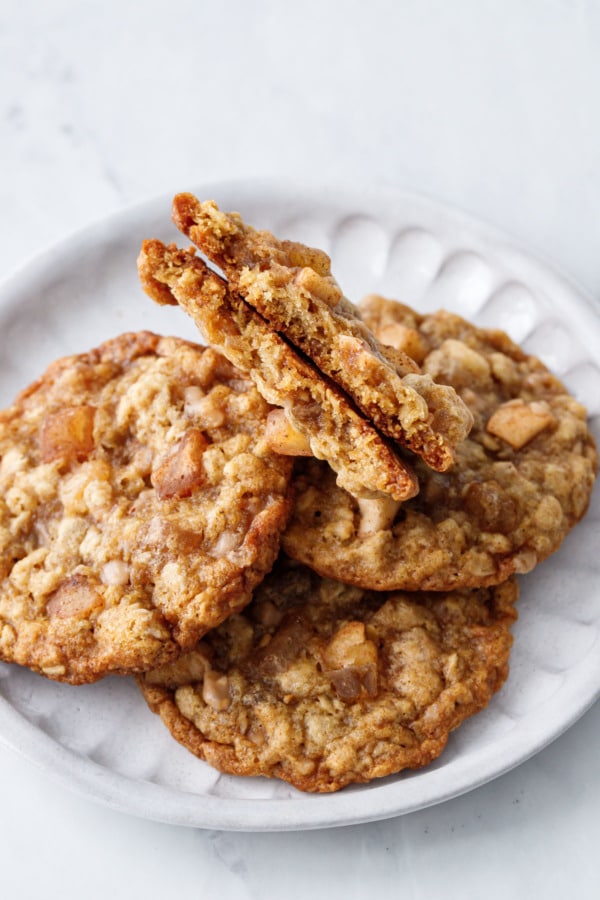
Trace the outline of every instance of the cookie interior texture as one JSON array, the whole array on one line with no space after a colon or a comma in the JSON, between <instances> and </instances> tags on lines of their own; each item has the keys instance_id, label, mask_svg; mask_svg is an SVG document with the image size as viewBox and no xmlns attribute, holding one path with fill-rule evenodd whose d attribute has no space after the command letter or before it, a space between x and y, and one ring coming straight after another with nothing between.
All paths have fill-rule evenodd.
<instances>
[{"instance_id":1,"label":"cookie interior texture","mask_svg":"<svg viewBox=\"0 0 600 900\"><path fill-rule=\"evenodd\" d=\"M239 214L222 212L213 201L199 202L192 194L180 194L173 200L173 221L206 255L214 264L220 266L234 289L259 312L274 330L283 335L348 395L367 419L383 434L407 447L437 470L445 470L453 464L455 446L466 436L472 423L469 410L450 386L436 384L427 373L422 373L410 354L401 350L389 351L360 318L354 305L346 299L331 272L330 258L323 251L292 241L280 240L268 231L259 231L243 222Z\"/></svg>"},{"instance_id":2,"label":"cookie interior texture","mask_svg":"<svg viewBox=\"0 0 600 900\"><path fill-rule=\"evenodd\" d=\"M283 559L257 590L251 604L205 636L196 649L138 679L149 706L160 715L176 740L223 772L239 775L264 775L284 779L301 790L327 792L429 763L442 752L450 732L469 716L484 708L506 678L518 589L514 579L492 588L467 591L428 593L375 593L319 577L312 571Z\"/></svg>"},{"instance_id":3,"label":"cookie interior texture","mask_svg":"<svg viewBox=\"0 0 600 900\"><path fill-rule=\"evenodd\" d=\"M436 473L418 461L414 462L420 486L419 495L401 504L392 516L370 516L373 524L366 523L359 502L336 486L327 468L314 459L303 462L295 480L296 498L293 515L282 542L287 553L323 574L373 589L442 590L499 583L514 573L526 573L559 547L566 534L586 513L597 469L597 452L586 422L586 411L538 359L526 354L502 332L478 328L456 315L444 312L423 316L400 304L372 296L361 308L374 331L390 341L419 343L422 369L435 379L452 385L472 411L475 423L468 437L457 447L457 463L448 472Z\"/></svg>"},{"instance_id":4,"label":"cookie interior texture","mask_svg":"<svg viewBox=\"0 0 600 900\"><path fill-rule=\"evenodd\" d=\"M415 494L419 488L411 467L401 459L389 441L384 440L371 423L358 413L340 389L304 359L220 278L196 254L156 241L145 241L138 259L138 269L144 290L158 303L178 303L193 319L205 339L252 379L265 400L283 409L286 420L306 441L308 454L327 461L336 473L337 483L355 495L386 493L401 501Z\"/></svg>"},{"instance_id":5,"label":"cookie interior texture","mask_svg":"<svg viewBox=\"0 0 600 900\"><path fill-rule=\"evenodd\" d=\"M253 589L273 564L289 509L290 460L269 452L264 443L264 425L270 409L252 384L216 351L181 340L143 332L114 338L92 352L58 360L0 416L0 659L25 665L51 678L78 683L94 680L109 672L137 672L167 661L250 600Z\"/></svg>"}]
</instances>

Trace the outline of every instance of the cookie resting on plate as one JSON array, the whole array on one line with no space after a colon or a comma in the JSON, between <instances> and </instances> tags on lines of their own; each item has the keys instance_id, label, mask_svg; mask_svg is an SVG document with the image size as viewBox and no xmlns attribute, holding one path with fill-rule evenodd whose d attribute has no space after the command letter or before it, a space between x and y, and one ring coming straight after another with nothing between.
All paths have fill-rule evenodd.
<instances>
[{"instance_id":1,"label":"cookie resting on plate","mask_svg":"<svg viewBox=\"0 0 600 900\"><path fill-rule=\"evenodd\" d=\"M349 396L366 418L385 435L410 449L437 470L444 470L452 465L456 445L467 435L472 423L469 411L451 387L435 383L428 374L422 373L408 351L391 350L382 345L361 319L352 303L343 295L331 272L330 260L326 253L297 242L280 240L268 231L257 230L244 223L238 213L222 212L213 201L199 202L192 194L179 194L173 200L173 222L197 245L210 261L222 269L232 288L260 313L275 331L283 335Z\"/></svg>"},{"instance_id":2,"label":"cookie resting on plate","mask_svg":"<svg viewBox=\"0 0 600 900\"><path fill-rule=\"evenodd\" d=\"M412 468L400 459L394 449L353 406L339 389L306 361L218 276L193 251L183 250L156 240L146 240L143 244L138 260L138 270L143 288L150 297L160 304L178 304L191 316L206 340L221 351L232 363L248 374L267 401L282 408L270 416L268 436L274 449L293 455L313 455L328 462L336 472L338 484L358 496L382 493L401 500L414 495L418 487Z\"/></svg>"},{"instance_id":3,"label":"cookie resting on plate","mask_svg":"<svg viewBox=\"0 0 600 900\"><path fill-rule=\"evenodd\" d=\"M289 507L290 460L268 451L263 437L270 408L250 382L216 351L180 340L143 333L121 335L90 352L58 360L0 416L0 659L27 666L54 679L77 683L90 682L110 672L138 672L168 661L250 600L253 588L273 566Z\"/></svg>"},{"instance_id":4,"label":"cookie resting on plate","mask_svg":"<svg viewBox=\"0 0 600 900\"><path fill-rule=\"evenodd\" d=\"M458 446L455 466L445 473L434 472L419 461L414 462L420 486L419 495L399 505L357 500L336 486L327 467L315 460L304 461L295 481L296 500L291 520L282 540L286 553L325 575L376 590L441 590L497 584L515 573L525 573L558 548L567 533L586 512L597 469L597 454L584 409L538 359L525 353L501 331L478 328L457 315L444 312L421 316L400 303L373 296L361 303L361 312L379 338L399 346L418 346L421 367L437 381L452 385L472 411L475 423L468 437Z\"/></svg>"},{"instance_id":5,"label":"cookie resting on plate","mask_svg":"<svg viewBox=\"0 0 600 900\"><path fill-rule=\"evenodd\" d=\"M257 590L250 605L204 637L198 647L171 663L137 679L150 708L159 714L176 739L195 754L227 774L275 776L302 790L326 792L430 763L443 751L450 732L468 717L483 709L507 677L518 588L515 579L493 588L443 593L376 593L318 577L313 571L281 561Z\"/></svg>"}]
</instances>

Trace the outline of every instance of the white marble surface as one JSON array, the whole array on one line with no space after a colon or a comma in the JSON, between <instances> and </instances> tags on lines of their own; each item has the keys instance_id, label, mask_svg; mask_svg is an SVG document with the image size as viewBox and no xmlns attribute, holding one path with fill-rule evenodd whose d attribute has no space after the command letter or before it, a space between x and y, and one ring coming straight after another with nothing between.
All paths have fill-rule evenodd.
<instances>
[{"instance_id":1,"label":"white marble surface","mask_svg":"<svg viewBox=\"0 0 600 900\"><path fill-rule=\"evenodd\" d=\"M181 0L171 11L157 1L6 0L0 6L0 276L7 275L34 253L83 225L145 197L208 181L268 175L321 182L392 184L436 196L504 229L600 297L600 55L600 4L591 0L483 0L338 3L311 0L295 7L273 2L211 4ZM108 891L152 898L184 889L191 898L218 891L220 898L363 897L368 890L414 898L566 896L597 898L600 890L597 748L600 743L600 709L597 704L579 723L536 757L489 785L441 806L386 822L329 831L279 834L218 833L169 827L115 813L67 791L14 754L0 747L0 850L3 897L104 898Z\"/></svg>"}]
</instances>

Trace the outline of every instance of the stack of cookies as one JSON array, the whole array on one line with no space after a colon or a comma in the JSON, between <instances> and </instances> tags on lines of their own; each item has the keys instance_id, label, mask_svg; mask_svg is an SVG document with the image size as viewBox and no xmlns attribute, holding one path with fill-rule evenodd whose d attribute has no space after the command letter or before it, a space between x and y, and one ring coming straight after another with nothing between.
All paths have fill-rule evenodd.
<instances>
[{"instance_id":1,"label":"stack of cookies","mask_svg":"<svg viewBox=\"0 0 600 900\"><path fill-rule=\"evenodd\" d=\"M184 193L173 200L173 220L195 247L183 249L154 240L145 241L137 264L143 288L157 303L179 305L194 319L206 346L144 332L122 335L87 353L58 360L0 416L0 658L76 686L110 674L135 675L143 695L179 742L223 772L281 778L302 790L324 792L427 764L441 753L452 729L485 706L507 677L518 590L517 581L557 548L586 511L598 464L584 409L538 359L526 354L502 332L478 328L447 311L424 316L398 302L371 295L356 308L342 295L325 253L251 228L238 216Z\"/></svg>"}]
</instances>

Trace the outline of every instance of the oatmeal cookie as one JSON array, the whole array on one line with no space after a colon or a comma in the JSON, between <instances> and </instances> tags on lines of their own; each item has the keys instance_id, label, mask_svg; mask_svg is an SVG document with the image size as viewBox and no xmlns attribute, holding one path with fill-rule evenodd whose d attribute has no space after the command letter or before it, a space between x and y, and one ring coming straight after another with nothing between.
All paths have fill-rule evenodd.
<instances>
[{"instance_id":1,"label":"oatmeal cookie","mask_svg":"<svg viewBox=\"0 0 600 900\"><path fill-rule=\"evenodd\" d=\"M178 303L191 316L206 339L253 379L262 395L271 403L284 408L286 420L295 433L290 437L278 437L274 447L282 452L312 455L327 460L337 474L338 483L354 495L386 494L399 501L415 495L418 487L413 471L394 451L369 422L359 415L340 391L294 351L287 342L272 330L258 314L230 289L225 281L209 269L193 252L154 240L144 242L138 261L138 268L143 288L157 303Z\"/></svg>"},{"instance_id":2,"label":"oatmeal cookie","mask_svg":"<svg viewBox=\"0 0 600 900\"><path fill-rule=\"evenodd\" d=\"M436 593L375 593L322 578L302 566L290 566L283 560L265 580L246 609L208 634L194 651L139 678L140 687L153 712L159 713L174 737L195 754L225 773L278 777L305 791L327 792L429 763L443 751L450 732L468 717L484 708L507 676L518 587L514 580L492 588Z\"/></svg>"},{"instance_id":3,"label":"oatmeal cookie","mask_svg":"<svg viewBox=\"0 0 600 900\"><path fill-rule=\"evenodd\" d=\"M250 382L217 352L185 341L143 333L121 335L88 353L59 359L0 416L0 659L25 665L51 678L76 683L90 682L109 672L141 671L168 661L250 600L252 590L274 563L289 508L290 460L269 451L264 440L265 425L270 408Z\"/></svg>"},{"instance_id":4,"label":"oatmeal cookie","mask_svg":"<svg viewBox=\"0 0 600 900\"><path fill-rule=\"evenodd\" d=\"M296 479L296 503L283 543L286 552L325 575L373 589L441 590L497 584L515 573L525 573L558 548L566 534L586 512L597 468L597 454L584 409L538 359L526 354L502 332L478 328L456 315L444 312L423 316L398 303L371 296L360 309L379 337L402 346L405 340L422 345L422 366L435 380L452 385L472 411L475 423L469 437L457 448L457 462L449 472L436 473L419 462L415 464L421 492L395 509L364 508L335 484L326 466L308 460Z\"/></svg>"},{"instance_id":5,"label":"oatmeal cookie","mask_svg":"<svg viewBox=\"0 0 600 900\"><path fill-rule=\"evenodd\" d=\"M280 241L269 232L256 230L244 223L237 213L224 213L211 201L201 203L190 194L180 194L173 201L173 218L176 225L224 272L232 287L266 319L274 329L282 334L322 371L342 388L362 412L381 432L420 456L434 469L444 471L453 464L456 446L466 437L472 423L470 412L451 387L434 382L428 374L421 372L410 347L392 351L381 344L357 314L355 307L345 298L331 273L329 257L323 252L291 241Z\"/></svg>"}]
</instances>

